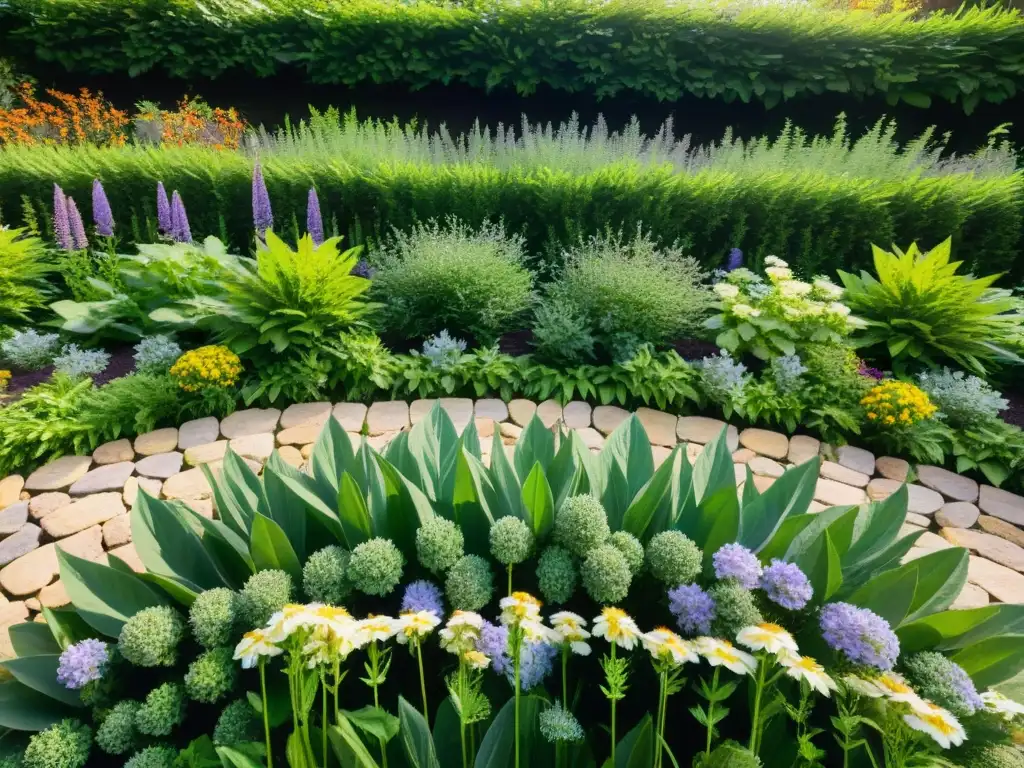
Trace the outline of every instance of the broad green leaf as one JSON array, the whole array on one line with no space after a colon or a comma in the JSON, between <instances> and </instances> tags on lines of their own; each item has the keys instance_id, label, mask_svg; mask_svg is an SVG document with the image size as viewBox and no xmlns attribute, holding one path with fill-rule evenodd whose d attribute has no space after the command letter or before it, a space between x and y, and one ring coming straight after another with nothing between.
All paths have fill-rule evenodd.
<instances>
[{"instance_id":1,"label":"broad green leaf","mask_svg":"<svg viewBox=\"0 0 1024 768\"><path fill-rule=\"evenodd\" d=\"M368 750L350 722L345 716L341 714L337 724L328 727L328 736L335 754L342 766L356 766L360 768L379 768L377 763Z\"/></svg>"},{"instance_id":2,"label":"broad green leaf","mask_svg":"<svg viewBox=\"0 0 1024 768\"><path fill-rule=\"evenodd\" d=\"M623 517L621 529L644 541L648 536L648 529L671 486L673 478L677 475L678 458L684 449L680 446L676 446L646 484L641 488L627 508Z\"/></svg>"},{"instance_id":3,"label":"broad green leaf","mask_svg":"<svg viewBox=\"0 0 1024 768\"><path fill-rule=\"evenodd\" d=\"M273 507L281 511L274 513L282 515L294 514L297 509L308 509L325 528L333 533L339 540L343 538L342 528L335 509L336 497L328 504L322 500L313 485L312 479L281 461L281 466L272 464L273 454L264 471L264 475L272 473L274 478L267 487L275 500Z\"/></svg>"},{"instance_id":4,"label":"broad green leaf","mask_svg":"<svg viewBox=\"0 0 1024 768\"><path fill-rule=\"evenodd\" d=\"M341 710L345 717L356 727L369 734L374 738L386 742L390 741L399 732L400 724L399 719L384 710L368 704L359 710Z\"/></svg>"},{"instance_id":5,"label":"broad green leaf","mask_svg":"<svg viewBox=\"0 0 1024 768\"><path fill-rule=\"evenodd\" d=\"M898 538L899 532L905 520L909 495L906 485L901 485L897 491L887 498L881 501L862 506L856 518L851 545L843 556L844 570L850 565L861 563L874 557L891 545Z\"/></svg>"},{"instance_id":6,"label":"broad green leaf","mask_svg":"<svg viewBox=\"0 0 1024 768\"><path fill-rule=\"evenodd\" d=\"M355 453L350 436L336 419L331 417L324 426L317 439L310 457L310 464L317 493L326 505L331 506L337 501L339 489L339 480L343 473L350 470Z\"/></svg>"},{"instance_id":7,"label":"broad green leaf","mask_svg":"<svg viewBox=\"0 0 1024 768\"><path fill-rule=\"evenodd\" d=\"M654 762L656 736L650 714L645 714L639 723L626 734L616 746L616 759L614 768L649 768Z\"/></svg>"},{"instance_id":8,"label":"broad green leaf","mask_svg":"<svg viewBox=\"0 0 1024 768\"><path fill-rule=\"evenodd\" d=\"M819 605L825 602L838 591L842 583L841 567L839 555L827 529L795 562L807 575L813 587L812 605Z\"/></svg>"},{"instance_id":9,"label":"broad green leaf","mask_svg":"<svg viewBox=\"0 0 1024 768\"><path fill-rule=\"evenodd\" d=\"M216 749L217 754L221 757L222 763L227 768L264 768L261 762L258 761L241 751L232 747L222 746L218 746Z\"/></svg>"},{"instance_id":10,"label":"broad green leaf","mask_svg":"<svg viewBox=\"0 0 1024 768\"><path fill-rule=\"evenodd\" d=\"M807 514L788 518L783 522L770 540L760 551L759 556L762 561L767 563L774 559L783 559L796 538L814 522L816 515Z\"/></svg>"},{"instance_id":11,"label":"broad green leaf","mask_svg":"<svg viewBox=\"0 0 1024 768\"><path fill-rule=\"evenodd\" d=\"M488 475L494 494L495 503L491 513L496 518L509 515L524 518L522 507L522 491L519 478L508 458L499 432L497 429L492 437L491 460Z\"/></svg>"},{"instance_id":12,"label":"broad green leaf","mask_svg":"<svg viewBox=\"0 0 1024 768\"><path fill-rule=\"evenodd\" d=\"M489 552L489 532L495 518L491 510L496 504L496 493L491 485L486 469L478 459L463 451L457 464L453 501L455 521L463 531L466 552L486 557Z\"/></svg>"},{"instance_id":13,"label":"broad green leaf","mask_svg":"<svg viewBox=\"0 0 1024 768\"><path fill-rule=\"evenodd\" d=\"M960 665L970 676L980 691L997 685L1014 677L1024 669L1024 655L1021 651L1024 646L1024 634L1013 634L990 637L958 651L951 656L952 661Z\"/></svg>"},{"instance_id":14,"label":"broad green leaf","mask_svg":"<svg viewBox=\"0 0 1024 768\"><path fill-rule=\"evenodd\" d=\"M21 731L40 731L67 717L74 717L75 710L62 703L31 688L15 680L11 679L0 683L0 727Z\"/></svg>"},{"instance_id":15,"label":"broad green leaf","mask_svg":"<svg viewBox=\"0 0 1024 768\"><path fill-rule=\"evenodd\" d=\"M83 707L79 691L67 688L57 680L60 652L50 654L13 658L0 661L0 667L4 668L20 683L55 700L72 707Z\"/></svg>"},{"instance_id":16,"label":"broad green leaf","mask_svg":"<svg viewBox=\"0 0 1024 768\"><path fill-rule=\"evenodd\" d=\"M660 532L678 527L684 519L689 520L697 514L697 508L692 481L692 470L684 450L670 455L664 463L672 465L669 486L658 507L646 532L647 540Z\"/></svg>"},{"instance_id":17,"label":"broad green leaf","mask_svg":"<svg viewBox=\"0 0 1024 768\"><path fill-rule=\"evenodd\" d=\"M434 514L430 501L419 488L414 485L393 466L377 454L376 459L383 478L386 497L386 528L384 533L377 533L392 540L409 562L415 561L415 538L416 532L425 520L430 519Z\"/></svg>"},{"instance_id":18,"label":"broad green leaf","mask_svg":"<svg viewBox=\"0 0 1024 768\"><path fill-rule=\"evenodd\" d=\"M144 571L136 573L131 564L122 559L115 554L107 552L107 562L110 567L121 573L136 577L149 584L155 586L181 605L186 608L190 607L199 593L184 584L172 578Z\"/></svg>"},{"instance_id":19,"label":"broad green leaf","mask_svg":"<svg viewBox=\"0 0 1024 768\"><path fill-rule=\"evenodd\" d=\"M625 481L625 505L619 510L609 510L609 517L621 520L628 505L654 474L653 450L649 439L638 417L634 413L619 425L608 437L597 459L599 475L609 476L613 466L617 467Z\"/></svg>"},{"instance_id":20,"label":"broad green leaf","mask_svg":"<svg viewBox=\"0 0 1024 768\"><path fill-rule=\"evenodd\" d=\"M523 508L526 515L526 520L537 541L542 541L546 538L554 523L554 498L541 464L536 462L523 485L522 494Z\"/></svg>"},{"instance_id":21,"label":"broad green leaf","mask_svg":"<svg viewBox=\"0 0 1024 768\"><path fill-rule=\"evenodd\" d=\"M302 569L301 564L285 533L275 521L258 513L253 519L250 537L250 554L257 570L278 569L290 574L294 583L302 583Z\"/></svg>"},{"instance_id":22,"label":"broad green leaf","mask_svg":"<svg viewBox=\"0 0 1024 768\"><path fill-rule=\"evenodd\" d=\"M918 572L915 567L884 572L861 587L848 598L847 602L869 609L887 621L891 627L899 627L910 610L918 584Z\"/></svg>"},{"instance_id":23,"label":"broad green leaf","mask_svg":"<svg viewBox=\"0 0 1024 768\"><path fill-rule=\"evenodd\" d=\"M545 427L535 412L521 434L515 446L513 463L518 478L525 478L533 466L539 462L544 469L550 465L555 455L554 438L551 430ZM492 462L494 457L492 452Z\"/></svg>"},{"instance_id":24,"label":"broad green leaf","mask_svg":"<svg viewBox=\"0 0 1024 768\"><path fill-rule=\"evenodd\" d=\"M902 649L909 653L921 650L957 650L993 636L1008 634L1024 634L1024 604L990 604L972 609L955 609L938 612L905 624L897 629Z\"/></svg>"},{"instance_id":25,"label":"broad green leaf","mask_svg":"<svg viewBox=\"0 0 1024 768\"><path fill-rule=\"evenodd\" d=\"M731 487L735 490L735 471L728 445L726 428L721 432L698 456L693 466L692 477L695 498L698 504L722 490Z\"/></svg>"},{"instance_id":26,"label":"broad green leaf","mask_svg":"<svg viewBox=\"0 0 1024 768\"><path fill-rule=\"evenodd\" d=\"M267 513L260 512L277 524L285 535L300 561L304 559L306 554L307 524L307 508L311 506L295 499L292 488L299 485L313 492L311 480L293 467L285 463L276 450L267 461L261 478L263 492L268 501Z\"/></svg>"},{"instance_id":27,"label":"broad green leaf","mask_svg":"<svg viewBox=\"0 0 1024 768\"><path fill-rule=\"evenodd\" d=\"M73 606L64 607L53 609L43 606L42 613L46 620L46 624L62 651L71 645L82 640L90 638L103 638L102 634L84 620Z\"/></svg>"},{"instance_id":28,"label":"broad green leaf","mask_svg":"<svg viewBox=\"0 0 1024 768\"><path fill-rule=\"evenodd\" d=\"M956 600L966 583L969 557L969 552L965 549L955 547L929 553L910 562L918 565L918 586L910 611L905 620L909 622L927 615L945 610Z\"/></svg>"},{"instance_id":29,"label":"broad green leaf","mask_svg":"<svg viewBox=\"0 0 1024 768\"><path fill-rule=\"evenodd\" d=\"M475 768L513 768L515 753L515 702L513 696L503 706L486 731L477 753ZM538 718L541 711L549 705L542 698L527 695L520 698L520 766L549 765L553 763L553 746L544 740L539 731Z\"/></svg>"},{"instance_id":30,"label":"broad green leaf","mask_svg":"<svg viewBox=\"0 0 1024 768\"><path fill-rule=\"evenodd\" d=\"M459 440L460 447L466 450L477 458L481 460L482 452L480 439L475 420L471 420L464 430ZM495 424L494 434L500 434L497 424Z\"/></svg>"},{"instance_id":31,"label":"broad green leaf","mask_svg":"<svg viewBox=\"0 0 1024 768\"><path fill-rule=\"evenodd\" d=\"M751 503L744 502L740 516L740 531L739 542L756 552L762 551L789 516L806 514L814 495L818 474L818 460L814 459L787 471ZM754 484L748 480L743 491Z\"/></svg>"},{"instance_id":32,"label":"broad green leaf","mask_svg":"<svg viewBox=\"0 0 1024 768\"><path fill-rule=\"evenodd\" d=\"M341 522L346 544L350 550L373 537L373 526L363 493L350 473L346 471L342 475L339 485L338 502L338 514Z\"/></svg>"},{"instance_id":33,"label":"broad green leaf","mask_svg":"<svg viewBox=\"0 0 1024 768\"><path fill-rule=\"evenodd\" d=\"M119 572L112 568L64 553L58 546L57 551L61 581L72 603L82 618L94 628L108 637L117 638L125 621L143 608L170 604L169 599L134 575Z\"/></svg>"},{"instance_id":34,"label":"broad green leaf","mask_svg":"<svg viewBox=\"0 0 1024 768\"><path fill-rule=\"evenodd\" d=\"M437 756L432 736L426 721L421 713L407 701L403 696L399 695L398 704L401 743L410 768L440 768L440 763Z\"/></svg>"},{"instance_id":35,"label":"broad green leaf","mask_svg":"<svg viewBox=\"0 0 1024 768\"><path fill-rule=\"evenodd\" d=\"M36 622L27 622L13 625L8 628L8 632L12 647L17 657L25 657L52 654L60 654L63 649L56 639L47 624Z\"/></svg>"}]
</instances>

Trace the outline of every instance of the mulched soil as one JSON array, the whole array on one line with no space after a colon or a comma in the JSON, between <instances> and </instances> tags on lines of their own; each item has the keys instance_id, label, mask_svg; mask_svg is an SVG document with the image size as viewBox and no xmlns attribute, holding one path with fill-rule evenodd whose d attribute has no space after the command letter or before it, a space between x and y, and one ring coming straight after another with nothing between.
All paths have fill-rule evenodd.
<instances>
[{"instance_id":1,"label":"mulched soil","mask_svg":"<svg viewBox=\"0 0 1024 768\"><path fill-rule=\"evenodd\" d=\"M101 373L93 377L94 383L98 386L106 383L115 378L121 377L131 372L134 367L134 349L130 346L110 350L110 360L106 369ZM53 370L52 365L36 371L20 371L13 369L7 392L7 396L13 396L46 381L51 377Z\"/></svg>"},{"instance_id":2,"label":"mulched soil","mask_svg":"<svg viewBox=\"0 0 1024 768\"><path fill-rule=\"evenodd\" d=\"M1009 401L1009 407L1000 413L1001 418L1008 423L1019 427L1024 428L1024 391L1011 391L1002 391L1002 396Z\"/></svg>"}]
</instances>

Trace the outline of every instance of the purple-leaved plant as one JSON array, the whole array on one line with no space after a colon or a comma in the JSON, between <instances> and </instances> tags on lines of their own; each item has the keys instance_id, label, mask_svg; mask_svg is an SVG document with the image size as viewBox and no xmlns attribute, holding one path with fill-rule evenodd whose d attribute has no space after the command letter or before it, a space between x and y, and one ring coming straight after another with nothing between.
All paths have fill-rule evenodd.
<instances>
[{"instance_id":1,"label":"purple-leaved plant","mask_svg":"<svg viewBox=\"0 0 1024 768\"><path fill-rule=\"evenodd\" d=\"M98 179L94 179L92 187L92 200L93 220L97 235L105 237L112 237L114 233L114 222L111 207L102 184Z\"/></svg>"},{"instance_id":2,"label":"purple-leaved plant","mask_svg":"<svg viewBox=\"0 0 1024 768\"><path fill-rule=\"evenodd\" d=\"M53 224L55 240L58 247L63 250L72 250L73 246L67 200L65 195L59 185L54 184L54 203Z\"/></svg>"},{"instance_id":3,"label":"purple-leaved plant","mask_svg":"<svg viewBox=\"0 0 1024 768\"><path fill-rule=\"evenodd\" d=\"M173 234L173 229L172 208L165 188L161 180L157 184L157 225L159 234L165 237L171 237Z\"/></svg>"},{"instance_id":4,"label":"purple-leaved plant","mask_svg":"<svg viewBox=\"0 0 1024 768\"><path fill-rule=\"evenodd\" d=\"M259 237L263 238L267 229L273 229L273 218L269 195L263 175L261 164L257 161L254 168L252 179L252 206L254 226Z\"/></svg>"},{"instance_id":5,"label":"purple-leaved plant","mask_svg":"<svg viewBox=\"0 0 1024 768\"><path fill-rule=\"evenodd\" d=\"M72 197L68 196L67 201L67 208L70 225L72 242L74 250L83 250L88 248L88 242L85 230L84 223L77 205Z\"/></svg>"},{"instance_id":6,"label":"purple-leaved plant","mask_svg":"<svg viewBox=\"0 0 1024 768\"><path fill-rule=\"evenodd\" d=\"M320 206L317 194L315 188L310 187L308 195L307 208L307 231L311 237L315 245L318 246L324 242L324 233L323 224Z\"/></svg>"},{"instance_id":7,"label":"purple-leaved plant","mask_svg":"<svg viewBox=\"0 0 1024 768\"><path fill-rule=\"evenodd\" d=\"M192 243L192 237L186 211L182 199L176 189L172 194L171 207L171 237L175 242Z\"/></svg>"}]
</instances>

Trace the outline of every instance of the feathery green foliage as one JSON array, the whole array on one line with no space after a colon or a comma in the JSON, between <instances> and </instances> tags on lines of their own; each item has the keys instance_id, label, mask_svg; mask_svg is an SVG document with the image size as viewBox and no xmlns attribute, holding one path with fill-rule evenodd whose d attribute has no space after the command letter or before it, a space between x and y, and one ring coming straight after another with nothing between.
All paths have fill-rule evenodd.
<instances>
[{"instance_id":1,"label":"feathery green foliage","mask_svg":"<svg viewBox=\"0 0 1024 768\"><path fill-rule=\"evenodd\" d=\"M31 236L23 229L0 229L0 322L28 321L31 312L44 306L46 292L45 277L54 269L43 243L39 238Z\"/></svg>"}]
</instances>

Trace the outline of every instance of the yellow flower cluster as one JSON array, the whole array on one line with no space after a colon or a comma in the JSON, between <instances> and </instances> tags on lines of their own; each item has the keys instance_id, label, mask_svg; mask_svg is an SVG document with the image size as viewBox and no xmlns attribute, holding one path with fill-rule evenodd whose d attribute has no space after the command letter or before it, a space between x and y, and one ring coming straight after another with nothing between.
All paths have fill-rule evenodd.
<instances>
[{"instance_id":1,"label":"yellow flower cluster","mask_svg":"<svg viewBox=\"0 0 1024 768\"><path fill-rule=\"evenodd\" d=\"M872 388L860 403L866 408L868 420L887 426L910 426L935 415L937 408L931 401L927 393L911 383L894 380L886 380Z\"/></svg>"},{"instance_id":2,"label":"yellow flower cluster","mask_svg":"<svg viewBox=\"0 0 1024 768\"><path fill-rule=\"evenodd\" d=\"M235 385L242 370L242 365L237 355L223 345L209 345L185 352L170 369L170 374L177 379L180 387L187 392L195 392L214 387L228 388Z\"/></svg>"},{"instance_id":3,"label":"yellow flower cluster","mask_svg":"<svg viewBox=\"0 0 1024 768\"><path fill-rule=\"evenodd\" d=\"M0 392L4 392L6 390L12 375L11 370L0 370Z\"/></svg>"}]
</instances>

